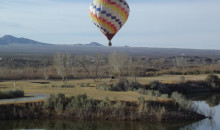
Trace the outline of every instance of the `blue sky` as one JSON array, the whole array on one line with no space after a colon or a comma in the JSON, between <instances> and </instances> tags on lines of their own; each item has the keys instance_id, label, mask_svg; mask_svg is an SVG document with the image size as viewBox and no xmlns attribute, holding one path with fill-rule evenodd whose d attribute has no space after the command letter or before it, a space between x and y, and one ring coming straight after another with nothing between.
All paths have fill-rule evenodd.
<instances>
[{"instance_id":1,"label":"blue sky","mask_svg":"<svg viewBox=\"0 0 220 130\"><path fill-rule=\"evenodd\" d=\"M130 6L130 10L131 10L129 18L127 22L114 38L112 41L114 46L122 46L126 45L130 46L147 47L183 48L214 49L220 49L220 0L127 0ZM24 37L47 43L64 44L74 44L81 43L86 44L95 41L107 45L108 42L104 35L94 26L89 16L88 10L92 0L0 0L0 36L7 35L7 34L19 37Z\"/></svg>"}]
</instances>

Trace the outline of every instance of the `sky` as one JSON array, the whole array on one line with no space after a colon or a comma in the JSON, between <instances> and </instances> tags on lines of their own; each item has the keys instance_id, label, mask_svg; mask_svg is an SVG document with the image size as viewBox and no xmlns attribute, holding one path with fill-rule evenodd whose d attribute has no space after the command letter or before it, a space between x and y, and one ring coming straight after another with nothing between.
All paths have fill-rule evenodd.
<instances>
[{"instance_id":1,"label":"sky","mask_svg":"<svg viewBox=\"0 0 220 130\"><path fill-rule=\"evenodd\" d=\"M127 0L130 7L130 14L127 22L112 40L113 46L149 47L172 48L184 48L207 49L216 49L220 50L220 0ZM92 22L89 16L89 7L92 1L93 0L0 0L0 37L7 35L12 35L18 37L23 37L46 43L63 44L76 44L80 43L85 44L92 42L98 42L105 45L109 44L106 38Z\"/></svg>"}]
</instances>

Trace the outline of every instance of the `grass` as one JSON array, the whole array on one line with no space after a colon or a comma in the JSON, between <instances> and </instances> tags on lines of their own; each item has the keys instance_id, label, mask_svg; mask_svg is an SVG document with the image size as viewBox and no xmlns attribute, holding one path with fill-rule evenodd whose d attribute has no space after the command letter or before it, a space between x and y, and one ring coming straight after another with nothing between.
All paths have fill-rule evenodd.
<instances>
[{"instance_id":1,"label":"grass","mask_svg":"<svg viewBox=\"0 0 220 130\"><path fill-rule=\"evenodd\" d=\"M46 81L50 83L46 84L41 84L33 83L32 84L33 80L21 81L15 81L17 82L11 81L4 81L0 82L0 90L2 90L1 86L2 87L5 87L11 89L20 89L24 90L25 93L48 94L53 94L62 93L66 95L67 96L72 96L77 95L82 93L86 93L90 98L93 98L97 100L101 100L105 99L106 96L110 99L108 100L113 100L117 99L123 101L137 101L137 97L144 96L145 100L153 100L164 101L168 101L172 100L165 97L167 96L156 98L152 98L146 95L143 95L136 92L131 91L125 92L120 92L104 91L95 89L96 83L89 79L83 79L81 80L70 80L66 82L66 84L70 84L76 87L70 88L52 87L53 85L56 86L62 86L63 82L62 81L54 80L34 80L34 82L39 82ZM138 80L142 84L147 84L152 81L157 80L164 83L172 83L179 82L179 77L182 75L162 75L164 76L150 77L143 77ZM207 75L195 75L197 76L191 75L185 75L185 80L204 80ZM79 84L83 84L84 83L90 83L90 87L80 87ZM108 79L103 79L103 82L107 82L110 80ZM14 84L16 84L15 86L14 88Z\"/></svg>"}]
</instances>

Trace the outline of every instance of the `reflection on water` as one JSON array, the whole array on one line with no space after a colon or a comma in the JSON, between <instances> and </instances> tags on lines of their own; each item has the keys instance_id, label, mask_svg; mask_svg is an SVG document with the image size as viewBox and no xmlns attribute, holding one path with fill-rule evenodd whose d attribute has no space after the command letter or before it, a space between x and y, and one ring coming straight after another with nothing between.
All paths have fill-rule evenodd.
<instances>
[{"instance_id":1,"label":"reflection on water","mask_svg":"<svg viewBox=\"0 0 220 130\"><path fill-rule=\"evenodd\" d=\"M214 107L220 105L220 93L213 93L215 94L211 93L205 93L201 94L194 94L188 95L189 98L196 101L205 101L209 106L210 107Z\"/></svg>"},{"instance_id":2,"label":"reflection on water","mask_svg":"<svg viewBox=\"0 0 220 130\"><path fill-rule=\"evenodd\" d=\"M54 129L61 130L65 129L84 130L175 130L179 129L184 130L220 130L220 93L216 94L199 94L191 96L188 96L192 99L198 104L201 109L213 109L215 112L213 119L207 119L197 122L176 122L156 123L152 123L141 121L134 121L136 122L128 121L87 121L65 120L26 120L0 121L0 129L4 130L13 129L43 129L47 130Z\"/></svg>"},{"instance_id":3,"label":"reflection on water","mask_svg":"<svg viewBox=\"0 0 220 130\"><path fill-rule=\"evenodd\" d=\"M122 121L124 122L112 121L81 121L61 120L28 120L20 120L18 121L0 121L1 130L2 129L6 130L9 129L43 129L47 130L52 129L62 130L65 129L84 130L174 130L179 129L185 126L190 124L190 122L186 123L187 122L183 123L179 122L180 123L173 123L171 126L170 123L154 123L140 122Z\"/></svg>"},{"instance_id":4,"label":"reflection on water","mask_svg":"<svg viewBox=\"0 0 220 130\"><path fill-rule=\"evenodd\" d=\"M220 93L204 93L202 94L198 94L188 95L189 98L195 101L195 102L204 113L209 115L209 114L213 116L213 118L211 119L207 119L200 121L196 123L191 124L190 126L195 125L197 126L193 129L200 130L220 130ZM183 127L185 128L189 127L187 126ZM210 114L211 113L213 114Z\"/></svg>"}]
</instances>

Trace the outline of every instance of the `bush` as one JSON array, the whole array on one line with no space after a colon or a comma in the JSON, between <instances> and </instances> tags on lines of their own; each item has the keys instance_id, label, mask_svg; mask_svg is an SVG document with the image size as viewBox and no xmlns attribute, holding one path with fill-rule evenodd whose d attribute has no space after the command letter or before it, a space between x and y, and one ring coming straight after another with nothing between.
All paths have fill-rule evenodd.
<instances>
[{"instance_id":1,"label":"bush","mask_svg":"<svg viewBox=\"0 0 220 130\"><path fill-rule=\"evenodd\" d=\"M161 83L159 81L155 80L156 81L151 81L149 84L151 89L155 90L159 90L158 89L161 85Z\"/></svg>"},{"instance_id":2,"label":"bush","mask_svg":"<svg viewBox=\"0 0 220 130\"><path fill-rule=\"evenodd\" d=\"M55 110L58 111L64 110L64 109L66 102L66 98L64 94L60 93L56 95L55 98Z\"/></svg>"},{"instance_id":3,"label":"bush","mask_svg":"<svg viewBox=\"0 0 220 130\"><path fill-rule=\"evenodd\" d=\"M44 109L53 108L55 103L55 96L54 95L50 95L46 100L44 103L44 107L43 105Z\"/></svg>"},{"instance_id":4,"label":"bush","mask_svg":"<svg viewBox=\"0 0 220 130\"><path fill-rule=\"evenodd\" d=\"M138 89L137 92L141 94L143 94L149 96L150 100L151 99L154 97L161 97L162 94L157 90L147 90L140 88L142 89Z\"/></svg>"},{"instance_id":5,"label":"bush","mask_svg":"<svg viewBox=\"0 0 220 130\"><path fill-rule=\"evenodd\" d=\"M169 98L169 95L167 94L163 94L159 97L165 98Z\"/></svg>"},{"instance_id":6,"label":"bush","mask_svg":"<svg viewBox=\"0 0 220 130\"><path fill-rule=\"evenodd\" d=\"M219 82L220 80L218 76L216 75L208 75L205 80L209 83L215 82Z\"/></svg>"},{"instance_id":7,"label":"bush","mask_svg":"<svg viewBox=\"0 0 220 130\"><path fill-rule=\"evenodd\" d=\"M44 109L55 109L56 111L60 111L64 110L65 107L67 103L67 99L64 94L60 93L58 94L54 96L55 95L50 95L49 98L48 97L44 103Z\"/></svg>"},{"instance_id":8,"label":"bush","mask_svg":"<svg viewBox=\"0 0 220 130\"><path fill-rule=\"evenodd\" d=\"M187 100L185 96L177 92L173 92L171 95L171 98L175 100L180 106L181 109L183 109L191 111L196 111L197 110L197 106L190 100Z\"/></svg>"},{"instance_id":9,"label":"bush","mask_svg":"<svg viewBox=\"0 0 220 130\"><path fill-rule=\"evenodd\" d=\"M119 81L119 82L114 85L113 84L112 91L128 91L129 87L129 81L128 80L124 78L120 78Z\"/></svg>"},{"instance_id":10,"label":"bush","mask_svg":"<svg viewBox=\"0 0 220 130\"><path fill-rule=\"evenodd\" d=\"M90 87L90 83L79 83L78 86L81 87Z\"/></svg>"},{"instance_id":11,"label":"bush","mask_svg":"<svg viewBox=\"0 0 220 130\"><path fill-rule=\"evenodd\" d=\"M105 99L98 104L98 110L101 111L105 111L109 109L111 105L111 103L108 97L105 98Z\"/></svg>"},{"instance_id":12,"label":"bush","mask_svg":"<svg viewBox=\"0 0 220 130\"><path fill-rule=\"evenodd\" d=\"M9 90L5 91L0 91L0 99L8 99L15 98L24 97L24 91L22 90Z\"/></svg>"},{"instance_id":13,"label":"bush","mask_svg":"<svg viewBox=\"0 0 220 130\"><path fill-rule=\"evenodd\" d=\"M76 96L71 97L68 105L67 108L73 110L80 109L88 111L93 111L94 108L96 103L95 100L91 99L88 99L88 96L85 94L81 94Z\"/></svg>"},{"instance_id":14,"label":"bush","mask_svg":"<svg viewBox=\"0 0 220 130\"><path fill-rule=\"evenodd\" d=\"M211 88L211 89L215 90L219 90L220 88L220 80L218 76L216 75L208 75L206 78L206 82L208 83Z\"/></svg>"},{"instance_id":15,"label":"bush","mask_svg":"<svg viewBox=\"0 0 220 130\"><path fill-rule=\"evenodd\" d=\"M130 91L128 90L132 91L137 90L141 88L144 88L142 87L144 86L139 83L134 81L130 82L126 79L122 78L117 82L117 83L109 85L106 83L102 83L97 86L98 89L106 91Z\"/></svg>"},{"instance_id":16,"label":"bush","mask_svg":"<svg viewBox=\"0 0 220 130\"><path fill-rule=\"evenodd\" d=\"M143 85L138 82L134 81L132 82L130 82L129 85L129 89L132 90L137 90L144 87L143 86Z\"/></svg>"},{"instance_id":17,"label":"bush","mask_svg":"<svg viewBox=\"0 0 220 130\"><path fill-rule=\"evenodd\" d=\"M106 91L110 91L110 87L106 84L108 83L103 82L103 83L98 84L96 88L100 90Z\"/></svg>"},{"instance_id":18,"label":"bush","mask_svg":"<svg viewBox=\"0 0 220 130\"><path fill-rule=\"evenodd\" d=\"M74 88L76 86L68 84L64 83L66 84L58 85L52 85L52 87L56 87L67 88Z\"/></svg>"},{"instance_id":19,"label":"bush","mask_svg":"<svg viewBox=\"0 0 220 130\"><path fill-rule=\"evenodd\" d=\"M179 81L181 82L179 83L184 83L185 81L185 77L184 76L180 76Z\"/></svg>"}]
</instances>

